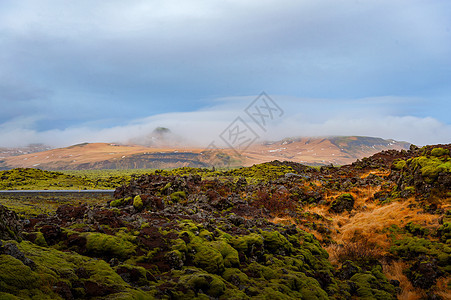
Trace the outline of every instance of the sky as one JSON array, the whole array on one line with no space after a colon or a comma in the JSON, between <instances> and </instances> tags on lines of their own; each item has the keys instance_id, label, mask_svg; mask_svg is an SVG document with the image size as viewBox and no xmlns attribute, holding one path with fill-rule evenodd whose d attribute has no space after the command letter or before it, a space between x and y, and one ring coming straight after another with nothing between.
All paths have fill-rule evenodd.
<instances>
[{"instance_id":1,"label":"sky","mask_svg":"<svg viewBox=\"0 0 451 300\"><path fill-rule=\"evenodd\" d=\"M239 117L263 140L300 136L360 135L397 139L420 145L451 142L451 2L446 0L301 0L297 1L275 0L171 0L159 1L39 0L1 0L0 8L0 146L22 146L37 142L59 147L85 142L144 143L155 128L161 126L167 127L186 145L207 145L211 142L221 143L221 134ZM262 129L245 111L263 91L278 106L282 112Z\"/></svg>"}]
</instances>

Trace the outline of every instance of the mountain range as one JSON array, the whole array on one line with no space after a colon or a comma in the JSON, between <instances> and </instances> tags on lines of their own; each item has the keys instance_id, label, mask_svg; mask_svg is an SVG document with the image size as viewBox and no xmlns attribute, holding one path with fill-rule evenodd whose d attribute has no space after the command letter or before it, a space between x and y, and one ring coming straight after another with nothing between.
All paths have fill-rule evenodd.
<instances>
[{"instance_id":1,"label":"mountain range","mask_svg":"<svg viewBox=\"0 0 451 300\"><path fill-rule=\"evenodd\" d=\"M393 149L400 150L409 148L410 143L373 137L351 136L335 136L333 137L312 137L288 138L277 141L267 141L254 144L244 151L237 151L233 149L208 149L197 147L167 146L145 146L134 144L127 145L110 143L84 143L63 148L51 149L45 146L27 148L22 150L18 148L0 149L0 169L8 169L20 167L27 167L54 170L118 169L159 168L194 167L209 167L213 166L226 167L249 166L253 164L277 160L287 160L309 165L341 165L348 164L383 150Z\"/></svg>"}]
</instances>

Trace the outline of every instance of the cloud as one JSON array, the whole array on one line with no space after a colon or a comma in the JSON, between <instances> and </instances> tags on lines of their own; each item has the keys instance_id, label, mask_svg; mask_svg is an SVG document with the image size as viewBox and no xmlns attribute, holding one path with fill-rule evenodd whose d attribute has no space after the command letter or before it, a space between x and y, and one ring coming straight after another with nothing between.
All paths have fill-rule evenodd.
<instances>
[{"instance_id":1,"label":"cloud","mask_svg":"<svg viewBox=\"0 0 451 300\"><path fill-rule=\"evenodd\" d=\"M388 97L342 100L339 104L333 99L312 99L277 96L271 96L284 111L284 115L271 121L267 118L268 124L265 132L243 111L256 96L240 97L224 98L215 101L215 105L197 111L159 114L131 121L125 125L106 128L84 127L72 127L61 130L57 129L38 131L31 129L37 120L29 119L20 119L0 126L0 140L5 143L0 146L15 145L25 145L31 143L43 143L55 146L65 146L85 142L108 142L148 144L154 129L158 127L165 127L170 129L173 135L167 142L171 145L204 147L214 141L217 146L226 146L220 137L221 133L239 116L259 135L259 141L280 139L288 137L308 136L355 135L389 138L411 142L420 145L438 143L449 143L450 126L430 117L401 116L392 114L407 102L415 101L427 106L427 102L416 99L408 99L393 97Z\"/></svg>"},{"instance_id":2,"label":"cloud","mask_svg":"<svg viewBox=\"0 0 451 300\"><path fill-rule=\"evenodd\" d=\"M334 132L358 132L401 137L419 143L444 139L450 122L451 66L451 1L350 1L276 0L224 1L107 1L17 1L8 0L0 2L0 105L1 144L13 144L43 141L48 144L63 145L85 140L110 141L145 136L157 126L167 126L184 137L186 141L203 142L216 138L262 88L273 95L283 95L286 117L273 127L282 130L272 136L300 134L330 134ZM418 123L426 127L409 134L408 127ZM22 120L34 120L25 125Z\"/></svg>"}]
</instances>

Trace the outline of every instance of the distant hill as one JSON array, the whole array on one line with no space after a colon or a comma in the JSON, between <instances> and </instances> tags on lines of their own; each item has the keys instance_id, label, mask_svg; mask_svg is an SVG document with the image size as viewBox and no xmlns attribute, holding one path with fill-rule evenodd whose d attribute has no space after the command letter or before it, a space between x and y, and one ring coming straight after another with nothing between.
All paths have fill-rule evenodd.
<instances>
[{"instance_id":1,"label":"distant hill","mask_svg":"<svg viewBox=\"0 0 451 300\"><path fill-rule=\"evenodd\" d=\"M327 165L331 164L338 165L342 165L351 163L358 159L370 156L382 150L394 149L399 150L410 148L410 143L371 137L351 136L338 136L334 137L296 138L290 138L275 142L267 142L255 145L246 151L247 161L258 162L277 160L287 160L310 165Z\"/></svg>"},{"instance_id":2,"label":"distant hill","mask_svg":"<svg viewBox=\"0 0 451 300\"><path fill-rule=\"evenodd\" d=\"M358 159L370 156L379 151L391 149L401 150L409 148L409 143L370 137L349 136L345 137L286 138L280 141L256 143L244 152L238 153L230 149L220 149L216 151L206 150L202 148L162 147L152 147L136 145L123 145L108 143L87 143L61 148L19 155L4 157L0 160L0 169L8 169L20 167L42 168L51 170L108 169L166 168L185 167L209 167L213 165L221 167L249 166L253 164L276 160L288 160L309 165L327 165L331 164L338 165L348 164Z\"/></svg>"},{"instance_id":3,"label":"distant hill","mask_svg":"<svg viewBox=\"0 0 451 300\"><path fill-rule=\"evenodd\" d=\"M0 159L7 157L33 153L38 152L44 151L52 149L51 147L43 144L30 144L29 146L21 147L0 147Z\"/></svg>"}]
</instances>

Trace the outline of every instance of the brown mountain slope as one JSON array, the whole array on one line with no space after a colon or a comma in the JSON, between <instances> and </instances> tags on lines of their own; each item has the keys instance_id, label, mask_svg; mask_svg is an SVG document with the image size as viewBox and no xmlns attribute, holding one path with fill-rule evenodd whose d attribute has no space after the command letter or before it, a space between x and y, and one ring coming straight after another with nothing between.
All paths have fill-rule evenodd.
<instances>
[{"instance_id":1,"label":"brown mountain slope","mask_svg":"<svg viewBox=\"0 0 451 300\"><path fill-rule=\"evenodd\" d=\"M327 138L295 138L274 142L257 143L245 151L238 153L230 149L221 149L217 152L207 151L202 148L160 148L132 145L122 145L107 143L87 143L23 155L7 157L0 161L0 169L7 169L21 167L27 167L58 170L71 169L118 169L151 168L198 167L208 167L212 165L221 166L248 166L253 164L275 160L288 160L311 165L323 165L330 164L341 165L350 163L358 159L369 156L381 150L394 149L407 149L410 144L403 142L366 137L331 137Z\"/></svg>"},{"instance_id":2,"label":"brown mountain slope","mask_svg":"<svg viewBox=\"0 0 451 300\"><path fill-rule=\"evenodd\" d=\"M247 150L245 154L249 161L257 163L275 160L287 160L310 165L325 165L329 164L342 165L351 163L358 159L370 156L380 151L391 149L400 150L409 148L410 144L405 142L400 142L392 140L386 140L379 138L350 136L348 137L307 138L296 138L286 139L276 142L268 142L255 145Z\"/></svg>"}]
</instances>

